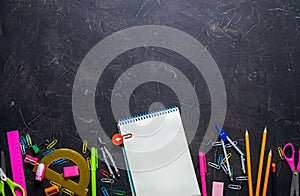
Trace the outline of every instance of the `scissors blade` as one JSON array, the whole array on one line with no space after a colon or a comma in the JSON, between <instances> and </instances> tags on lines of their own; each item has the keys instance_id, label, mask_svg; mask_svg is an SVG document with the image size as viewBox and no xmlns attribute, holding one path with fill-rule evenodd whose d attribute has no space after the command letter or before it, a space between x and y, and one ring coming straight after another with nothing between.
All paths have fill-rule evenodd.
<instances>
[{"instance_id":1,"label":"scissors blade","mask_svg":"<svg viewBox=\"0 0 300 196\"><path fill-rule=\"evenodd\" d=\"M291 187L290 192L290 196L294 196L295 193L297 195L295 196L299 196L299 174L298 176L299 172L298 171L294 171L293 174Z\"/></svg>"},{"instance_id":2,"label":"scissors blade","mask_svg":"<svg viewBox=\"0 0 300 196\"><path fill-rule=\"evenodd\" d=\"M294 177L295 178L294 182L295 184L294 183L295 188L296 196L299 196L299 172L297 171Z\"/></svg>"},{"instance_id":3,"label":"scissors blade","mask_svg":"<svg viewBox=\"0 0 300 196\"><path fill-rule=\"evenodd\" d=\"M6 173L6 167L5 160L5 156L4 151L1 151L1 167L3 172Z\"/></svg>"}]
</instances>

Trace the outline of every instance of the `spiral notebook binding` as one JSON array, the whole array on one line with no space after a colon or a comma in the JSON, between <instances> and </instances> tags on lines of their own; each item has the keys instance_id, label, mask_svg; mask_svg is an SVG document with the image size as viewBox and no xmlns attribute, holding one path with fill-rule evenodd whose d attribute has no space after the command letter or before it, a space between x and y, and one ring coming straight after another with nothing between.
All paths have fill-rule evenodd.
<instances>
[{"instance_id":1,"label":"spiral notebook binding","mask_svg":"<svg viewBox=\"0 0 300 196\"><path fill-rule=\"evenodd\" d=\"M151 112L145 113L134 115L130 117L123 118L118 121L118 125L122 125L135 122L138 121L150 118L157 116L158 116L172 112L178 111L178 107L176 106L171 106L173 107L168 107L164 109L160 110L156 110Z\"/></svg>"}]
</instances>

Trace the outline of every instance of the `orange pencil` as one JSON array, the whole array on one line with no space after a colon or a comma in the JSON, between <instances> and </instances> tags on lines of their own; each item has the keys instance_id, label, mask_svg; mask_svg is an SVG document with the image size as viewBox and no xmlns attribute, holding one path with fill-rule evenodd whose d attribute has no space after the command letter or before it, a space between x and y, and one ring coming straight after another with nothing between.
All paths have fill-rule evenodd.
<instances>
[{"instance_id":1,"label":"orange pencil","mask_svg":"<svg viewBox=\"0 0 300 196\"><path fill-rule=\"evenodd\" d=\"M255 196L259 196L261 183L262 170L264 158L265 149L267 133L267 128L265 127L263 134L261 148L259 164L258 173L257 179L256 190Z\"/></svg>"},{"instance_id":2,"label":"orange pencil","mask_svg":"<svg viewBox=\"0 0 300 196\"><path fill-rule=\"evenodd\" d=\"M248 179L248 184L249 196L253 196L252 178L251 163L250 145L249 139L249 135L247 129L245 135L246 152L247 167Z\"/></svg>"},{"instance_id":3,"label":"orange pencil","mask_svg":"<svg viewBox=\"0 0 300 196\"><path fill-rule=\"evenodd\" d=\"M266 169L265 174L265 176L263 190L262 196L266 196L267 192L269 177L271 163L272 155L272 151L270 150L268 157Z\"/></svg>"}]
</instances>

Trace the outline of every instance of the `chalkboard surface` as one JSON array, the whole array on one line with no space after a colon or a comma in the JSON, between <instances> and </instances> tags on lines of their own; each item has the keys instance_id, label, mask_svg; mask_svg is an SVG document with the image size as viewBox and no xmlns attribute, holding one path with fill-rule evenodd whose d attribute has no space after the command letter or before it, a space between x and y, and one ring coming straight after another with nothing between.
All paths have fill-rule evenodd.
<instances>
[{"instance_id":1,"label":"chalkboard surface","mask_svg":"<svg viewBox=\"0 0 300 196\"><path fill-rule=\"evenodd\" d=\"M88 0L84 1L28 0L0 0L0 107L1 149L6 153L7 175L11 176L6 136L6 131L18 129L21 135L30 134L34 143L41 144L46 140L58 139L55 148L69 148L81 152L83 138L89 140L88 147L99 145L96 135L100 132L105 136L105 142L120 165L124 164L118 147L112 145L109 140L118 131L116 126L118 118L139 114L176 105L182 112L186 132L197 176L199 181L199 168L197 155L200 148L207 150L207 161L216 162L217 157L223 150L219 147L210 147L211 142L218 140L212 127L212 120L220 120L231 139L237 141L241 150L245 152L244 135L246 128L250 135L254 189L256 180L261 138L264 127L268 126L268 132L265 162L269 149L273 150L273 162L277 163L277 183L278 195L289 195L291 173L286 162L279 158L277 148L291 141L298 148L300 144L300 131L299 127L300 113L300 41L299 37L300 25L300 5L298 1L255 1L175 0L171 1L149 0ZM229 179L222 171L208 167L207 180L209 195L211 191L212 181L225 181L225 195L248 195L248 187L246 182L234 182L243 188L239 191L228 189ZM28 195L42 195L45 188L50 186L47 180L41 183L36 183L30 166L25 166ZM112 186L100 182L101 176L98 172L98 195L101 195L100 189L103 185L110 191L117 189L131 193L126 171L121 167L121 176ZM239 157L234 150L230 149L233 155L230 160L234 168L234 176L242 175ZM90 124L101 129L89 129ZM92 101L81 100L82 96ZM83 157L89 157L89 150ZM101 167L105 169L105 164L101 162ZM267 195L271 195L271 185ZM152 62L147 67L145 62ZM151 69L154 64L159 67ZM28 148L27 153L33 154ZM73 103L88 103L80 105ZM89 116L91 110L94 115Z\"/></svg>"}]
</instances>

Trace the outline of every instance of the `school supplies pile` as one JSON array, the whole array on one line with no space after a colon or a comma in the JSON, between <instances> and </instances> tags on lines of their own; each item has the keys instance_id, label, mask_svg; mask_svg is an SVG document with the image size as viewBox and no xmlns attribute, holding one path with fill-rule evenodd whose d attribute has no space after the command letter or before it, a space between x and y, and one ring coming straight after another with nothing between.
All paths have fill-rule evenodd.
<instances>
[{"instance_id":1,"label":"school supplies pile","mask_svg":"<svg viewBox=\"0 0 300 196\"><path fill-rule=\"evenodd\" d=\"M243 188L242 181L247 181L249 196L254 195L252 177L250 141L250 133L245 130L245 155L241 150L237 141L231 139L227 133L216 123L216 127L219 132L220 141L213 142L213 147L220 147L223 153L218 155L216 160L207 162L206 153L198 152L201 192L196 178L195 171L186 139L178 107L171 107L166 109L119 120L117 125L119 132L112 137L112 142L122 149L132 196L162 196L167 195L180 196L184 195L197 196L205 196L210 195L207 190L207 166L224 172L229 178L231 182L227 184L221 181L212 181L212 196L223 196L224 187L237 191ZM44 189L45 195L50 196L62 193L69 195L86 195L90 192L92 196L101 194L105 196L113 195L126 196L126 192L122 190L114 190L112 186L120 176L120 172L106 144L99 138L99 146L90 148L91 150L89 155L87 141L82 141L82 153L66 148L57 148L58 139L46 140L41 144L35 143L27 132L24 136L19 136L19 131L15 130L7 132L7 138L12 172L12 180L7 175L6 158L5 153L1 150L0 185L0 195L4 195L5 186L14 196L28 196L24 171L24 167L31 167L35 175L35 180L41 182L49 182L49 186ZM269 188L269 179L271 171L271 188L272 196L276 196L277 192L276 164L272 162L272 150L270 150L266 159L264 178L262 183L263 171L267 138L267 128L265 128L262 137L255 191L255 196L266 196ZM297 166L295 162L295 151L293 143L288 143L282 147L277 147L280 159L286 161L292 173L291 177L290 196L299 194L300 149ZM235 176L233 172L234 167L231 160L234 155L239 154L240 166L243 176ZM55 171L58 167L62 168L62 173ZM292 151L291 156L287 156L288 151ZM99 158L103 163L103 167L100 166ZM101 180L97 180L97 176L102 176ZM100 182L101 188L96 190ZM231 152L232 147L236 152Z\"/></svg>"},{"instance_id":2,"label":"school supplies pile","mask_svg":"<svg viewBox=\"0 0 300 196\"><path fill-rule=\"evenodd\" d=\"M91 192L93 196L97 194L96 189L97 184L101 183L102 185L101 190L102 194L108 196L110 193L121 196L125 196L127 193L121 190L112 190L114 181L113 175L111 174L112 170L108 162L108 158L119 178L120 174L119 171L108 149L103 142L99 139L100 143L100 148L102 152L102 158L110 172L107 172L104 167L98 170L98 152L96 148L92 146L90 157L87 152L88 146L87 141L83 141L82 146L82 152L80 153L68 148L54 148L57 144L59 140L53 139L50 143L48 139L44 143L37 145L32 139L31 137L27 132L24 137L19 135L19 131L16 130L7 132L7 137L8 143L13 177L13 181L6 176L5 154L1 150L0 185L0 195L4 195L4 185L9 187L13 195L22 196L27 195L25 178L24 173L24 168L33 167L32 171L35 172L35 180L44 183L48 182L50 186L44 190L46 196L50 196L59 194L76 195L83 196L88 194L89 190L90 179L91 177ZM97 182L96 177L97 176L103 175L103 173L107 174ZM63 173L57 172L62 169ZM105 186L106 184L110 186ZM109 189L105 187L110 187Z\"/></svg>"},{"instance_id":3,"label":"school supplies pile","mask_svg":"<svg viewBox=\"0 0 300 196\"><path fill-rule=\"evenodd\" d=\"M229 177L231 182L240 181L248 181L248 192L249 196L253 196L252 177L251 161L250 146L250 142L249 133L246 129L245 136L246 158L244 154L237 145L237 141L232 141L223 129L216 123L216 127L219 132L219 134L221 141L219 142L214 142L212 145L215 147L222 146L223 154L220 154L217 159L217 163L212 162L208 162L207 165L213 168L219 170L221 167ZM265 127L263 134L259 164L257 179L256 185L255 196L260 196L258 195L266 196L268 188L269 176L271 166L272 156L272 151L270 150L268 155L262 192L260 188L262 175L264 157L266 142L267 134L267 130ZM234 179L233 172L233 167L229 163L229 159L232 155L232 153L228 153L227 149L233 147L237 151L240 156L241 166L242 172L248 176L238 176ZM237 190L241 190L241 185L237 184L227 184L229 189ZM276 176L273 175L272 188L275 189ZM224 194L214 190L213 194L218 196L222 196ZM247 162L247 173L246 168L244 163L245 159ZM276 169L275 165L272 167L275 173ZM201 173L202 169L200 164L200 176L202 176ZM201 186L206 189L203 185ZM202 179L201 182L203 184ZM213 185L217 187L217 185Z\"/></svg>"}]
</instances>

